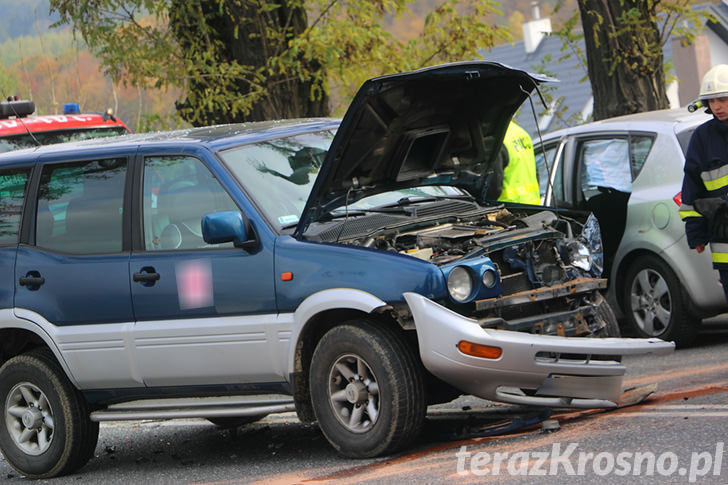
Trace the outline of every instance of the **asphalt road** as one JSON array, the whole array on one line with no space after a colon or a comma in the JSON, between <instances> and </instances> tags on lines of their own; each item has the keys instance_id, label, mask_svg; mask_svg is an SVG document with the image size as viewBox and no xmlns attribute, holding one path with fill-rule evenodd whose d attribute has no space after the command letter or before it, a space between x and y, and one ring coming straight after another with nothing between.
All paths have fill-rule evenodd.
<instances>
[{"instance_id":1,"label":"asphalt road","mask_svg":"<svg viewBox=\"0 0 728 485\"><path fill-rule=\"evenodd\" d=\"M430 408L426 429L417 446L399 455L373 460L352 460L339 457L330 447L315 426L301 424L293 414L275 415L238 430L220 429L203 420L126 422L102 425L95 457L77 474L33 483L70 484L248 484L340 483L353 484L427 483L580 484L591 480L601 484L620 483L728 483L728 358L728 317L708 321L697 345L665 357L642 356L625 358L628 370L624 386L642 389L657 384L657 390L639 404L612 410L539 410L496 404L466 396L449 404ZM0 483L28 483L0 457Z\"/></svg>"}]
</instances>

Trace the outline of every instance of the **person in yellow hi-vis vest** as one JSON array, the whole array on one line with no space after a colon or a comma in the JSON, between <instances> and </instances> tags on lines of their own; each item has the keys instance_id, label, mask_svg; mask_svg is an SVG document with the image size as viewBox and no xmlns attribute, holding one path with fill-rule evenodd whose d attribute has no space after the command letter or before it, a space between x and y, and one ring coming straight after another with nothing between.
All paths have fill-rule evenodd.
<instances>
[{"instance_id":1,"label":"person in yellow hi-vis vest","mask_svg":"<svg viewBox=\"0 0 728 485\"><path fill-rule=\"evenodd\" d=\"M501 189L496 200L538 205L541 203L532 139L526 131L511 120L503 142L505 149L501 151L502 169L502 183L498 185L498 175L493 182L497 187L493 187L491 194L497 194L497 188Z\"/></svg>"}]
</instances>

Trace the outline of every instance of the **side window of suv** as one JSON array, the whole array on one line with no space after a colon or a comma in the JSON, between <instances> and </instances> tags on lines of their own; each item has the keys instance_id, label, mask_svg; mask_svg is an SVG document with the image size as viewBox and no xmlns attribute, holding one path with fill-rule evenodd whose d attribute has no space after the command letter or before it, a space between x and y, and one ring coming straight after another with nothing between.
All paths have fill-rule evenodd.
<instances>
[{"instance_id":1,"label":"side window of suv","mask_svg":"<svg viewBox=\"0 0 728 485\"><path fill-rule=\"evenodd\" d=\"M238 207L205 165L198 158L187 156L160 156L146 158L144 163L143 212L145 249L149 251L163 250L203 248L207 246L202 237L201 223L203 216L209 213L225 211L239 211ZM232 243L214 245L214 247L232 247Z\"/></svg>"},{"instance_id":2,"label":"side window of suv","mask_svg":"<svg viewBox=\"0 0 728 485\"><path fill-rule=\"evenodd\" d=\"M36 245L51 250L75 254L85 254L118 252L122 250L122 232L123 198L126 173L126 159L105 159L65 164L49 164L43 168L39 190L36 222Z\"/></svg>"},{"instance_id":3,"label":"side window of suv","mask_svg":"<svg viewBox=\"0 0 728 485\"><path fill-rule=\"evenodd\" d=\"M17 169L13 170L4 170L0 171L0 246L11 245L17 244L23 203L23 198L29 175L29 169Z\"/></svg>"}]
</instances>

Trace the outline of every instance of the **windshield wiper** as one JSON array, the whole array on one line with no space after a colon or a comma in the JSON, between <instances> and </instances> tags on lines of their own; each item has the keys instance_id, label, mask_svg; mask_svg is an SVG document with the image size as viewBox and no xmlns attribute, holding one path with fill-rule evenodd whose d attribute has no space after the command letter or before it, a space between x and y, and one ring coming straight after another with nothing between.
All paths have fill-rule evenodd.
<instances>
[{"instance_id":1,"label":"windshield wiper","mask_svg":"<svg viewBox=\"0 0 728 485\"><path fill-rule=\"evenodd\" d=\"M399 207L422 202L431 202L441 200L464 200L474 202L475 198L467 194L463 194L459 195L450 195L430 196L413 198L406 196L401 198L395 203L379 206L382 208L388 208Z\"/></svg>"}]
</instances>

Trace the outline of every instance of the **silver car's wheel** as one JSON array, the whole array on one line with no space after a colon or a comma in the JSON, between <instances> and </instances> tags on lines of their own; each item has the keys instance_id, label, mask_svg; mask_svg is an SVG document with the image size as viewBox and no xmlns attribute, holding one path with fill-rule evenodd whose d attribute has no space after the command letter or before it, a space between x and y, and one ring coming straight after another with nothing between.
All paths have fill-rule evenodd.
<instances>
[{"instance_id":1,"label":"silver car's wheel","mask_svg":"<svg viewBox=\"0 0 728 485\"><path fill-rule=\"evenodd\" d=\"M45 394L36 386L29 382L21 382L13 387L7 397L5 408L5 420L8 431L16 446L24 452L30 455L39 455L47 451L51 444L54 437L54 423L53 410Z\"/></svg>"},{"instance_id":2,"label":"silver car's wheel","mask_svg":"<svg viewBox=\"0 0 728 485\"><path fill-rule=\"evenodd\" d=\"M645 335L656 336L663 334L670 324L672 305L672 298L664 278L657 272L649 268L645 268L637 273L633 279L630 294L630 304L634 319L640 329Z\"/></svg>"},{"instance_id":3,"label":"silver car's wheel","mask_svg":"<svg viewBox=\"0 0 728 485\"><path fill-rule=\"evenodd\" d=\"M623 307L629 329L639 337L658 337L665 340L671 340L680 346L690 345L697 335L699 319L691 315L688 310L687 298L677 277L667 264L653 255L644 255L635 260L627 272L624 286Z\"/></svg>"}]
</instances>

